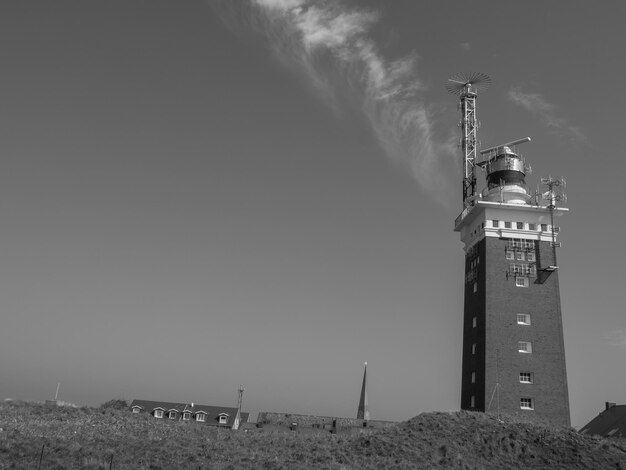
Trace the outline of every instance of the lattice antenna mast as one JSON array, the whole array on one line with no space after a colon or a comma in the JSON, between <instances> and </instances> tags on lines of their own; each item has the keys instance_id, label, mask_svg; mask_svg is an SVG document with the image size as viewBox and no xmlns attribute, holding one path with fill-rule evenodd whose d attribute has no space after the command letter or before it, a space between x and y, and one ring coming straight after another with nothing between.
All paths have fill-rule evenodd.
<instances>
[{"instance_id":1,"label":"lattice antenna mast","mask_svg":"<svg viewBox=\"0 0 626 470\"><path fill-rule=\"evenodd\" d=\"M550 176L541 178L541 183L548 190L542 193L542 199L548 203L547 207L550 211L552 241L551 245L553 249L553 266L550 267L554 270L558 268L556 252L556 248L561 244L556 242L556 234L559 230L554 224L554 211L557 206L557 203L564 203L567 201L567 197L564 191L566 184L565 178L554 178Z\"/></svg>"},{"instance_id":2,"label":"lattice antenna mast","mask_svg":"<svg viewBox=\"0 0 626 470\"><path fill-rule=\"evenodd\" d=\"M474 204L476 193L476 164L478 148L477 130L479 125L476 115L476 97L491 85L490 77L482 73L460 73L449 78L445 88L451 93L460 96L461 120L459 124L462 134L460 145L463 153L463 171L462 192L463 208L469 207Z\"/></svg>"}]
</instances>

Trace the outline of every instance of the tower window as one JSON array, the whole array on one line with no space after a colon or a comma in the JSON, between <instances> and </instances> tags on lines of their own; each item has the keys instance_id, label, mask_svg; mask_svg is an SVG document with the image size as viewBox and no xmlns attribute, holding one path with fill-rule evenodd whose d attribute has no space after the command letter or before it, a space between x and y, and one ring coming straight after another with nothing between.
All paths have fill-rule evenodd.
<instances>
[{"instance_id":1,"label":"tower window","mask_svg":"<svg viewBox=\"0 0 626 470\"><path fill-rule=\"evenodd\" d=\"M516 286L519 287L529 287L529 279L526 277L518 277L520 276L516 277Z\"/></svg>"},{"instance_id":2,"label":"tower window","mask_svg":"<svg viewBox=\"0 0 626 470\"><path fill-rule=\"evenodd\" d=\"M517 229L522 230L524 229L524 223L522 222L517 222Z\"/></svg>"},{"instance_id":3,"label":"tower window","mask_svg":"<svg viewBox=\"0 0 626 470\"><path fill-rule=\"evenodd\" d=\"M477 327L477 318L475 315L472 320L472 327L475 328Z\"/></svg>"},{"instance_id":4,"label":"tower window","mask_svg":"<svg viewBox=\"0 0 626 470\"><path fill-rule=\"evenodd\" d=\"M536 224L534 223L529 223L528 225L528 229L533 231L536 230Z\"/></svg>"},{"instance_id":5,"label":"tower window","mask_svg":"<svg viewBox=\"0 0 626 470\"><path fill-rule=\"evenodd\" d=\"M519 382L521 383L525 383L532 384L533 382L532 373L530 372L520 372L519 377Z\"/></svg>"},{"instance_id":6,"label":"tower window","mask_svg":"<svg viewBox=\"0 0 626 470\"><path fill-rule=\"evenodd\" d=\"M524 259L525 261L525 253L523 252L517 252L516 255L517 260L523 261Z\"/></svg>"},{"instance_id":7,"label":"tower window","mask_svg":"<svg viewBox=\"0 0 626 470\"><path fill-rule=\"evenodd\" d=\"M526 257L527 261L532 262L536 262L535 253L530 252L526 254Z\"/></svg>"},{"instance_id":8,"label":"tower window","mask_svg":"<svg viewBox=\"0 0 626 470\"><path fill-rule=\"evenodd\" d=\"M522 409L533 410L534 408L533 399L531 398L520 398L520 408Z\"/></svg>"},{"instance_id":9,"label":"tower window","mask_svg":"<svg viewBox=\"0 0 626 470\"><path fill-rule=\"evenodd\" d=\"M476 293L477 291L477 282L474 282L473 287L473 292Z\"/></svg>"},{"instance_id":10,"label":"tower window","mask_svg":"<svg viewBox=\"0 0 626 470\"><path fill-rule=\"evenodd\" d=\"M520 325L530 325L531 323L531 318L530 314L517 314L517 324Z\"/></svg>"},{"instance_id":11,"label":"tower window","mask_svg":"<svg viewBox=\"0 0 626 470\"><path fill-rule=\"evenodd\" d=\"M548 229L548 228L547 224L541 224L541 231L547 231Z\"/></svg>"},{"instance_id":12,"label":"tower window","mask_svg":"<svg viewBox=\"0 0 626 470\"><path fill-rule=\"evenodd\" d=\"M476 353L477 344L475 343L473 344L472 345L472 355L475 355Z\"/></svg>"},{"instance_id":13,"label":"tower window","mask_svg":"<svg viewBox=\"0 0 626 470\"><path fill-rule=\"evenodd\" d=\"M514 260L514 252L510 251L506 251L506 259L509 260Z\"/></svg>"},{"instance_id":14,"label":"tower window","mask_svg":"<svg viewBox=\"0 0 626 470\"><path fill-rule=\"evenodd\" d=\"M475 383L476 381L476 373L474 372L472 372L471 377L471 383Z\"/></svg>"},{"instance_id":15,"label":"tower window","mask_svg":"<svg viewBox=\"0 0 626 470\"><path fill-rule=\"evenodd\" d=\"M492 222L492 226L495 228L499 228L499 220L493 220Z\"/></svg>"},{"instance_id":16,"label":"tower window","mask_svg":"<svg viewBox=\"0 0 626 470\"><path fill-rule=\"evenodd\" d=\"M510 230L511 226L511 222L509 221L505 221L504 223L504 227L507 228L509 228Z\"/></svg>"},{"instance_id":17,"label":"tower window","mask_svg":"<svg viewBox=\"0 0 626 470\"><path fill-rule=\"evenodd\" d=\"M471 396L470 402L470 406L471 408L475 408L475 396Z\"/></svg>"},{"instance_id":18,"label":"tower window","mask_svg":"<svg viewBox=\"0 0 626 470\"><path fill-rule=\"evenodd\" d=\"M531 342L523 341L519 341L518 344L518 351L521 353L532 353L532 344Z\"/></svg>"}]
</instances>

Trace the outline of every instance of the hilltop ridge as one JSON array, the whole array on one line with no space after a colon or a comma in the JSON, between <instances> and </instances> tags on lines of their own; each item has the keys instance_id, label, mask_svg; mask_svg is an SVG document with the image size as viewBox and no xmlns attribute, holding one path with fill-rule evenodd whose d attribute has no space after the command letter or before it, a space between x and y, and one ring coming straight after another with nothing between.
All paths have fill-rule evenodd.
<instances>
[{"instance_id":1,"label":"hilltop ridge","mask_svg":"<svg viewBox=\"0 0 626 470\"><path fill-rule=\"evenodd\" d=\"M573 429L527 423L511 416L500 420L488 414L464 412L437 412L425 413L391 427L377 430L363 430L357 433L306 433L251 429L247 432L204 427L191 423L156 419L148 415L134 415L128 411L109 408L68 408L15 402L0 404L0 469L36 468L41 458L42 468L139 469L201 468L206 469L308 469L312 468L345 470L368 469L509 469L626 469L626 439L611 440L580 434Z\"/></svg>"}]
</instances>

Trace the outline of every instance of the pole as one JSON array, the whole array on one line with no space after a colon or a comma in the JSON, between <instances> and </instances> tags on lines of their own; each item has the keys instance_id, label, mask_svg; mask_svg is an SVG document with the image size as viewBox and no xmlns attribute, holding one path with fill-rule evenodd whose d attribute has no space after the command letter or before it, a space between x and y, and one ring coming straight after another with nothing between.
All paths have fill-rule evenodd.
<instances>
[{"instance_id":1,"label":"pole","mask_svg":"<svg viewBox=\"0 0 626 470\"><path fill-rule=\"evenodd\" d=\"M41 468L42 461L44 453L45 445L43 443L40 455L39 463L37 468L40 470Z\"/></svg>"}]
</instances>

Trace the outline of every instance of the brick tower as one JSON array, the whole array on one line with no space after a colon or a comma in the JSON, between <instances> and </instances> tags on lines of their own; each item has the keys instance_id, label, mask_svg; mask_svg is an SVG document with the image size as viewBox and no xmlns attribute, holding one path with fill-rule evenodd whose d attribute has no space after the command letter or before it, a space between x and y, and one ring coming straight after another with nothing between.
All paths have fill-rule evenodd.
<instances>
[{"instance_id":1,"label":"brick tower","mask_svg":"<svg viewBox=\"0 0 626 470\"><path fill-rule=\"evenodd\" d=\"M447 80L446 90L460 97L461 120L463 161L463 210L455 222L455 231L459 231L465 252L465 276L461 409L521 415L532 420L545 421L569 426L570 420L556 252L558 228L553 225L554 217L564 214L568 209L555 206L565 195L558 193L565 181L549 178L541 180L548 188L541 198L531 196L524 179L530 167L510 148L530 140L526 138L481 151L479 161L477 136L476 97L490 86L492 80L483 73L460 73ZM480 194L476 191L476 167L482 167L486 173L486 186Z\"/></svg>"},{"instance_id":2,"label":"brick tower","mask_svg":"<svg viewBox=\"0 0 626 470\"><path fill-rule=\"evenodd\" d=\"M486 169L487 187L467 205L455 223L455 231L459 231L465 252L465 277L461 409L521 415L527 418L569 426L570 420L556 252L558 228L553 225L554 217L568 211L555 205L560 196L557 191L562 181L550 178L541 181L548 186L542 203L530 194L525 183L526 166L521 158L506 145L480 152L486 157L478 164Z\"/></svg>"}]
</instances>

